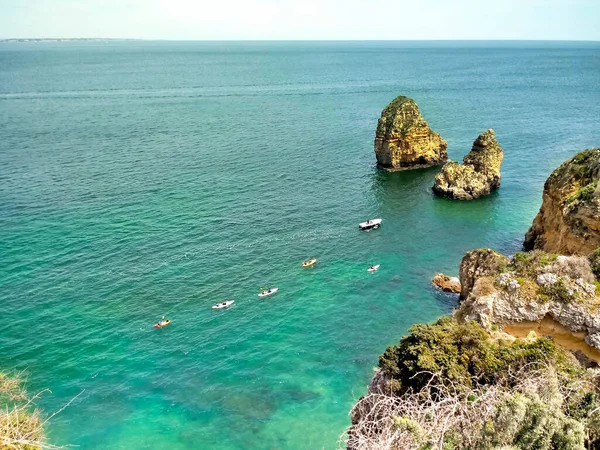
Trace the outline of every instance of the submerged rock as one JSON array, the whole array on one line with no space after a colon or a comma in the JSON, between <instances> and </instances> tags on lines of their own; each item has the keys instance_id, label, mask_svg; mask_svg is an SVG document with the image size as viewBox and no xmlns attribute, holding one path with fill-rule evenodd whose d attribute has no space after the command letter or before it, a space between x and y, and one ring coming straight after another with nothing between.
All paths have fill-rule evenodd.
<instances>
[{"instance_id":1,"label":"submerged rock","mask_svg":"<svg viewBox=\"0 0 600 450\"><path fill-rule=\"evenodd\" d=\"M441 273L433 277L432 283L439 288L445 292L456 293L461 293L461 285L458 277L449 277Z\"/></svg>"},{"instance_id":2,"label":"submerged rock","mask_svg":"<svg viewBox=\"0 0 600 450\"><path fill-rule=\"evenodd\" d=\"M503 149L499 145L496 139L494 130L488 129L477 138L473 144L471 152L464 157L462 165L457 162L452 161L445 164L440 173L436 175L433 189L436 194L458 200L471 200L489 194L500 186L501 175L500 170L504 155Z\"/></svg>"},{"instance_id":3,"label":"submerged rock","mask_svg":"<svg viewBox=\"0 0 600 450\"><path fill-rule=\"evenodd\" d=\"M524 246L526 250L537 249L555 253L588 255L600 246L600 191L598 185L598 180L600 176L600 149L590 149L582 152L562 164L550 175L544 186L542 205L525 237Z\"/></svg>"},{"instance_id":4,"label":"submerged rock","mask_svg":"<svg viewBox=\"0 0 600 450\"><path fill-rule=\"evenodd\" d=\"M377 126L374 148L379 166L390 171L421 168L440 165L447 161L447 142L431 129L420 113L417 104L412 99L400 96L395 99L383 110Z\"/></svg>"}]
</instances>

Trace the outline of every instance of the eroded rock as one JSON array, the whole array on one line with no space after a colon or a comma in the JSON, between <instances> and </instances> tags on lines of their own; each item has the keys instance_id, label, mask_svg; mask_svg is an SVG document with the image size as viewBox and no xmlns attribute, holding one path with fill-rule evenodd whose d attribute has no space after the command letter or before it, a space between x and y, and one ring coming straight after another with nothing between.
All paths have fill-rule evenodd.
<instances>
[{"instance_id":1,"label":"eroded rock","mask_svg":"<svg viewBox=\"0 0 600 450\"><path fill-rule=\"evenodd\" d=\"M489 249L481 249L467 253L461 262L460 271L460 279L462 286L461 303L454 316L460 320L475 320L490 330L494 324L509 324L523 322L537 322L548 316L572 332L587 332L586 342L600 350L600 298L596 293L595 279L588 260L578 256L557 256L541 251L516 254L513 258L508 259Z\"/></svg>"},{"instance_id":2,"label":"eroded rock","mask_svg":"<svg viewBox=\"0 0 600 450\"><path fill-rule=\"evenodd\" d=\"M437 275L432 279L432 283L443 291L451 293L461 293L461 285L458 277L449 277L441 273Z\"/></svg>"},{"instance_id":3,"label":"eroded rock","mask_svg":"<svg viewBox=\"0 0 600 450\"><path fill-rule=\"evenodd\" d=\"M501 176L500 167L504 157L503 149L499 145L496 139L494 130L488 129L475 140L471 151L464 157L462 165L457 162L452 161L445 164L440 173L436 175L433 190L438 195L459 200L471 200L489 194L495 189L499 188Z\"/></svg>"},{"instance_id":4,"label":"eroded rock","mask_svg":"<svg viewBox=\"0 0 600 450\"><path fill-rule=\"evenodd\" d=\"M395 99L384 109L378 122L374 146L378 164L382 168L390 171L412 169L441 165L447 161L447 142L431 129L420 113L416 102L408 97L400 96Z\"/></svg>"},{"instance_id":5,"label":"eroded rock","mask_svg":"<svg viewBox=\"0 0 600 450\"><path fill-rule=\"evenodd\" d=\"M550 176L547 180L544 187L542 205L525 237L524 246L527 250L538 249L554 253L588 255L600 246L600 193L598 182L600 175L600 149L591 149L582 152L559 166Z\"/></svg>"}]
</instances>

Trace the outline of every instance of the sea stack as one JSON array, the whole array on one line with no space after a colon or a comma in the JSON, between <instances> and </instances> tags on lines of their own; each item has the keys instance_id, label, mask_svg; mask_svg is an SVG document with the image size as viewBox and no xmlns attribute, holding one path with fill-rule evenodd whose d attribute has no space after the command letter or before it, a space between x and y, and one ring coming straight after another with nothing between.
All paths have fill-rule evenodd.
<instances>
[{"instance_id":1,"label":"sea stack","mask_svg":"<svg viewBox=\"0 0 600 450\"><path fill-rule=\"evenodd\" d=\"M489 194L500 186L501 173L500 169L504 156L503 150L498 143L493 129L488 129L479 136L473 143L472 150L464 157L462 165L457 162L452 161L445 164L440 173L436 175L433 190L438 195L459 200L471 200Z\"/></svg>"},{"instance_id":2,"label":"sea stack","mask_svg":"<svg viewBox=\"0 0 600 450\"><path fill-rule=\"evenodd\" d=\"M423 168L440 165L447 161L447 143L439 134L434 132L423 118L415 101L402 95L392 101L382 112L377 127L374 148L378 164L382 168L389 171Z\"/></svg>"},{"instance_id":3,"label":"sea stack","mask_svg":"<svg viewBox=\"0 0 600 450\"><path fill-rule=\"evenodd\" d=\"M600 149L596 148L583 151L561 165L550 175L544 186L542 206L525 237L524 248L528 250L537 249L553 253L587 255L600 246L600 194L598 186L598 181L600 174Z\"/></svg>"}]
</instances>

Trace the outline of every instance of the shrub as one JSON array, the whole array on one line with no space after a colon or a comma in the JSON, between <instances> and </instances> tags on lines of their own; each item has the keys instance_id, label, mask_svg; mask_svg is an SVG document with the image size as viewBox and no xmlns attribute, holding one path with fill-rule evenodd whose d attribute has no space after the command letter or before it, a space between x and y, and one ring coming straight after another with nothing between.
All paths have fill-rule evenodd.
<instances>
[{"instance_id":1,"label":"shrub","mask_svg":"<svg viewBox=\"0 0 600 450\"><path fill-rule=\"evenodd\" d=\"M578 299L574 292L570 292L565 283L564 279L560 278L556 283L552 284L548 284L540 287L540 294L545 301L546 299L554 301L565 304L570 303Z\"/></svg>"},{"instance_id":2,"label":"shrub","mask_svg":"<svg viewBox=\"0 0 600 450\"><path fill-rule=\"evenodd\" d=\"M528 252L517 252L512 258L508 267L508 270L513 271L519 276L523 277L534 278L537 274L539 268L545 267L557 261L558 255L552 254L539 250L535 250Z\"/></svg>"},{"instance_id":3,"label":"shrub","mask_svg":"<svg viewBox=\"0 0 600 450\"><path fill-rule=\"evenodd\" d=\"M529 279L524 279L523 282L519 281L520 286L519 290L525 298L532 299L537 299L539 292L539 286L533 281Z\"/></svg>"},{"instance_id":4,"label":"shrub","mask_svg":"<svg viewBox=\"0 0 600 450\"><path fill-rule=\"evenodd\" d=\"M352 410L353 424L346 434L346 449L351 450L374 449L401 450L449 449L456 450L528 449L551 450L583 450L587 440L588 448L596 448L597 443L587 422L569 415L569 410L563 406L570 403L572 395L577 397L579 385L573 384L571 379L563 377L550 364L537 370L524 367L510 375L510 384L476 385L466 391L456 390L453 386L434 380L419 392L408 391L399 396L372 393L360 399Z\"/></svg>"},{"instance_id":5,"label":"shrub","mask_svg":"<svg viewBox=\"0 0 600 450\"><path fill-rule=\"evenodd\" d=\"M552 267L552 272L560 276L568 276L574 279L582 278L586 283L593 283L595 279L595 276L593 272L588 258L581 256L571 256L567 257L559 257L554 263Z\"/></svg>"},{"instance_id":6,"label":"shrub","mask_svg":"<svg viewBox=\"0 0 600 450\"><path fill-rule=\"evenodd\" d=\"M402 338L398 346L389 346L379 360L379 367L384 370L388 376L397 381L393 392L400 394L409 390L420 390L431 381L431 374L435 374L447 382L454 383L473 378L485 383L494 383L507 376L509 370L515 370L525 365L538 366L550 361L561 366L565 360L564 354L555 347L551 340L543 338L530 342L517 341L508 345L489 343L489 334L476 322L459 323L449 317L445 317L430 325L419 324L411 327L409 335Z\"/></svg>"},{"instance_id":7,"label":"shrub","mask_svg":"<svg viewBox=\"0 0 600 450\"><path fill-rule=\"evenodd\" d=\"M567 202L570 203L574 202L576 200L583 202L589 202L593 200L595 191L597 186L597 182L592 182L582 187L574 194L567 199Z\"/></svg>"},{"instance_id":8,"label":"shrub","mask_svg":"<svg viewBox=\"0 0 600 450\"><path fill-rule=\"evenodd\" d=\"M397 346L389 347L380 358L380 367L398 384L392 394L373 393L361 398L352 410L352 426L342 440L349 450L369 449L410 450L440 449L465 450L520 449L567 450L600 449L600 412L598 407L599 373L591 370L586 373L572 356L556 348L550 339L540 338L533 341L519 340L505 344L492 341L490 335L475 322L459 323L447 316L430 325L414 325Z\"/></svg>"},{"instance_id":9,"label":"shrub","mask_svg":"<svg viewBox=\"0 0 600 450\"><path fill-rule=\"evenodd\" d=\"M588 259L590 263L591 269L596 278L600 280L600 248L598 248L588 256Z\"/></svg>"},{"instance_id":10,"label":"shrub","mask_svg":"<svg viewBox=\"0 0 600 450\"><path fill-rule=\"evenodd\" d=\"M491 294L496 291L494 284L494 279L490 277L482 277L477 280L473 288L473 294L477 297L482 297Z\"/></svg>"}]
</instances>

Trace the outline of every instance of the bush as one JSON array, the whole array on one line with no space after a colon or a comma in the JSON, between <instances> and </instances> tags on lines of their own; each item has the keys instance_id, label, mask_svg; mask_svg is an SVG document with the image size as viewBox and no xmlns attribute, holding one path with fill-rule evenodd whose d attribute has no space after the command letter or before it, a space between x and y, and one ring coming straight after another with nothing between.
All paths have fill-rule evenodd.
<instances>
[{"instance_id":1,"label":"bush","mask_svg":"<svg viewBox=\"0 0 600 450\"><path fill-rule=\"evenodd\" d=\"M494 284L494 279L490 277L481 277L476 281L472 291L474 296L478 297L482 297L491 294L496 291Z\"/></svg>"},{"instance_id":2,"label":"bush","mask_svg":"<svg viewBox=\"0 0 600 450\"><path fill-rule=\"evenodd\" d=\"M593 284L595 280L595 276L593 272L588 258L581 256L571 256L567 257L563 257L557 258L552 267L552 272L560 276L567 276L576 279L582 278L587 283Z\"/></svg>"},{"instance_id":3,"label":"bush","mask_svg":"<svg viewBox=\"0 0 600 450\"><path fill-rule=\"evenodd\" d=\"M589 419L585 417L581 420L569 415L569 410L565 407L579 391L582 386L565 377L548 365L535 371L525 366L510 375L510 384L477 385L465 391L457 390L454 386L434 380L419 392L408 391L400 396L373 393L361 398L352 410L352 426L346 434L347 450L379 449L400 450L450 449L455 450L527 449L546 450L582 450L586 448L596 448L597 443Z\"/></svg>"},{"instance_id":4,"label":"bush","mask_svg":"<svg viewBox=\"0 0 600 450\"><path fill-rule=\"evenodd\" d=\"M459 323L449 317L445 317L430 325L419 324L411 327L409 335L401 339L399 346L389 346L379 360L379 367L396 382L394 392L399 395L408 390L419 390L429 383L433 374L449 383L461 383L465 380L475 379L484 383L494 383L506 377L509 370L516 370L525 365L533 367L545 364L549 361L562 366L565 361L564 353L556 348L550 339L542 338L529 342L516 341L508 345L491 343L489 335L477 322Z\"/></svg>"},{"instance_id":5,"label":"bush","mask_svg":"<svg viewBox=\"0 0 600 450\"><path fill-rule=\"evenodd\" d=\"M528 252L517 252L512 258L508 267L508 270L513 271L519 276L523 277L534 278L537 274L539 268L545 267L557 261L558 255L552 254L539 250L535 250Z\"/></svg>"},{"instance_id":6,"label":"bush","mask_svg":"<svg viewBox=\"0 0 600 450\"><path fill-rule=\"evenodd\" d=\"M582 187L574 194L567 199L567 202L570 203L574 202L576 200L583 202L589 202L593 200L597 184L596 182L592 182Z\"/></svg>"},{"instance_id":7,"label":"bush","mask_svg":"<svg viewBox=\"0 0 600 450\"><path fill-rule=\"evenodd\" d=\"M571 303L579 299L574 292L570 292L565 283L564 279L560 278L556 283L552 284L548 284L545 286L541 286L539 290L541 295L542 299L549 300L565 304Z\"/></svg>"},{"instance_id":8,"label":"bush","mask_svg":"<svg viewBox=\"0 0 600 450\"><path fill-rule=\"evenodd\" d=\"M555 347L551 339L541 338L531 341L518 340L507 344L497 343L475 322L459 323L448 316L430 325L414 325L397 346L389 347L380 358L380 366L396 386L391 394L373 393L361 398L352 410L352 426L347 432L345 441L349 450L369 449L410 450L440 449L467 450L517 449L568 450L600 449L600 412L598 406L599 372L583 370L573 357Z\"/></svg>"},{"instance_id":9,"label":"bush","mask_svg":"<svg viewBox=\"0 0 600 450\"><path fill-rule=\"evenodd\" d=\"M596 279L600 280L600 248L598 248L588 256L588 261L589 259L591 269L596 278Z\"/></svg>"}]
</instances>

